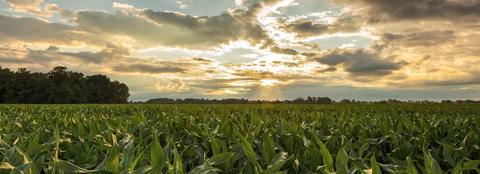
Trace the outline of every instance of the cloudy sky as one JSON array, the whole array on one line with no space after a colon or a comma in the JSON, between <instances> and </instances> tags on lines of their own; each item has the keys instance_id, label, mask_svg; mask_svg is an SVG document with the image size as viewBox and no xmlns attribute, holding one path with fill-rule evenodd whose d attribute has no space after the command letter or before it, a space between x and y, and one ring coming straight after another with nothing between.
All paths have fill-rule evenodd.
<instances>
[{"instance_id":1,"label":"cloudy sky","mask_svg":"<svg viewBox=\"0 0 480 174\"><path fill-rule=\"evenodd\" d=\"M189 97L220 98L283 99L310 96L326 96L336 99L348 98L366 100L393 98L407 100L480 99L480 1L476 0L252 0L37 0L0 0L0 66L15 69L23 67L36 71L46 72L53 67L61 65L86 74L105 74L130 86L131 100L142 100L158 97L182 98Z\"/></svg>"}]
</instances>

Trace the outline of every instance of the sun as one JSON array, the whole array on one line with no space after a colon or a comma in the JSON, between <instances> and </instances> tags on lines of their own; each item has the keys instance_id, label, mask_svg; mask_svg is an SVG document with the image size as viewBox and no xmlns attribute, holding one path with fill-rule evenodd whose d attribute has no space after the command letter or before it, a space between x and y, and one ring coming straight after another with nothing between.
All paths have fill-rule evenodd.
<instances>
[{"instance_id":1,"label":"sun","mask_svg":"<svg viewBox=\"0 0 480 174\"><path fill-rule=\"evenodd\" d=\"M274 79L262 79L264 80L260 80L260 85L264 87L270 87L274 86L279 83L280 83L278 80Z\"/></svg>"}]
</instances>

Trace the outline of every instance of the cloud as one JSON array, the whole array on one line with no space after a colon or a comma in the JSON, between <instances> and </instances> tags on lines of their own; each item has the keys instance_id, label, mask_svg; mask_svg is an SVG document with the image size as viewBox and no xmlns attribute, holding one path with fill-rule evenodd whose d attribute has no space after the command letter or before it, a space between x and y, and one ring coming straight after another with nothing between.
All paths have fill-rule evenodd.
<instances>
[{"instance_id":1,"label":"cloud","mask_svg":"<svg viewBox=\"0 0 480 174\"><path fill-rule=\"evenodd\" d=\"M255 9L271 8L285 1L277 0L266 0L261 2L257 2L246 9L236 9L228 11L216 16L196 16L184 14L177 12L163 12L146 9L137 9L129 4L114 3L113 6L122 10L114 14L101 11L81 11L73 12L65 10L55 5L45 5L45 9L58 12L69 19L69 24L52 23L32 18L0 16L0 24L7 27L0 28L0 39L11 42L20 41L32 43L41 43L55 45L59 44L74 45L87 44L100 47L112 43L120 43L124 46L138 49L162 46L183 48L199 50L212 50L239 40L246 41L255 46L259 46L263 49L269 49L281 54L296 54L293 49L284 48L280 49L259 21Z\"/></svg>"},{"instance_id":2,"label":"cloud","mask_svg":"<svg viewBox=\"0 0 480 174\"><path fill-rule=\"evenodd\" d=\"M176 40L178 41L177 45L207 47L216 47L222 44L227 44L234 41L241 40L246 40L253 44L261 44L266 46L270 46L272 41L266 32L258 22L256 18L253 18L243 11L237 10L233 12L227 12L217 16L205 17L197 17L174 12L157 12L150 10L145 10L143 13L148 19L154 22L158 25L165 26L171 26L177 28L177 32L191 33L184 35L178 35Z\"/></svg>"},{"instance_id":3,"label":"cloud","mask_svg":"<svg viewBox=\"0 0 480 174\"><path fill-rule=\"evenodd\" d=\"M54 13L59 13L65 16L70 16L73 14L69 11L59 7L57 4L44 2L44 0L5 0L5 1L10 7L13 11L17 12L21 12L28 13L41 17L52 17Z\"/></svg>"},{"instance_id":4,"label":"cloud","mask_svg":"<svg viewBox=\"0 0 480 174\"><path fill-rule=\"evenodd\" d=\"M73 26L57 23L51 23L36 19L32 18L12 17L0 15L0 38L4 43L21 41L29 43L40 43L59 44L63 44L72 45L84 43L95 44L102 44L101 41L92 38L89 34L80 32Z\"/></svg>"},{"instance_id":5,"label":"cloud","mask_svg":"<svg viewBox=\"0 0 480 174\"><path fill-rule=\"evenodd\" d=\"M234 3L235 1L235 6L238 7L244 6L242 5L244 4L246 0L235 0Z\"/></svg>"},{"instance_id":6,"label":"cloud","mask_svg":"<svg viewBox=\"0 0 480 174\"><path fill-rule=\"evenodd\" d=\"M10 63L19 64L28 63L31 61L27 60L21 58L25 56L25 52L18 50L12 49L10 48L0 47L0 62L3 63Z\"/></svg>"},{"instance_id":7,"label":"cloud","mask_svg":"<svg viewBox=\"0 0 480 174\"><path fill-rule=\"evenodd\" d=\"M227 45L235 41L243 40L247 41L253 45L259 45L264 49L269 49L277 53L284 54L296 54L294 50L285 48L280 49L257 19L258 10L271 7L285 1L275 0L266 0L261 2L255 3L247 9L237 9L228 11L216 16L195 16L184 14L177 12L159 11L155 11L148 9L138 9L132 10L132 6L117 3L113 6L124 8L123 13L111 14L104 12L100 12L82 11L77 13L76 23L80 29L99 35L115 35L126 36L134 40L132 44L138 48L161 46L178 47L192 49L212 49Z\"/></svg>"},{"instance_id":8,"label":"cloud","mask_svg":"<svg viewBox=\"0 0 480 174\"><path fill-rule=\"evenodd\" d=\"M471 85L475 85L480 84L480 79L477 74L478 74L478 72L475 74L470 74L468 77L464 78L454 78L446 80L429 80L423 81L416 85L433 86L458 86Z\"/></svg>"},{"instance_id":9,"label":"cloud","mask_svg":"<svg viewBox=\"0 0 480 174\"><path fill-rule=\"evenodd\" d=\"M64 61L69 59L69 58L58 54L58 53L53 51L39 50L33 50L25 47L21 48L0 47L0 62L10 64L22 65L26 64L35 65L41 65L46 66L50 63L57 61ZM52 50L52 48L49 49ZM72 61L72 59L69 60Z\"/></svg>"},{"instance_id":10,"label":"cloud","mask_svg":"<svg viewBox=\"0 0 480 174\"><path fill-rule=\"evenodd\" d=\"M360 30L364 24L363 20L361 18L353 16L340 16L337 20L330 24L326 23L320 23L310 19L303 18L292 21L280 21L279 28L288 32L294 33L298 37L308 37L317 36L325 34L332 34L340 32L348 33L349 32L356 32Z\"/></svg>"},{"instance_id":11,"label":"cloud","mask_svg":"<svg viewBox=\"0 0 480 174\"><path fill-rule=\"evenodd\" d=\"M246 13L252 16L258 16L260 17L265 16L273 12L276 12L277 9L282 7L286 7L290 5L295 1L293 0L247 0L242 4L246 5L250 5Z\"/></svg>"},{"instance_id":12,"label":"cloud","mask_svg":"<svg viewBox=\"0 0 480 174\"><path fill-rule=\"evenodd\" d=\"M317 62L334 67L340 66L353 77L360 76L383 76L388 75L392 73L392 71L398 70L406 63L402 62L395 62L387 60L383 58L377 53L370 52L362 49L350 51L339 50L335 50L315 59Z\"/></svg>"},{"instance_id":13,"label":"cloud","mask_svg":"<svg viewBox=\"0 0 480 174\"><path fill-rule=\"evenodd\" d=\"M116 14L111 14L104 12L81 11L77 13L76 22L79 29L102 36L116 35L127 36L133 40L132 44L137 47L143 48L148 47L163 46L178 47L194 49L209 49L219 47L238 40L246 40L253 44L260 44L267 48L274 44L265 31L255 18L248 17L243 11L227 12L217 16L205 17L200 17L183 14L176 12L159 12L151 10L142 10L140 14L135 15L122 13Z\"/></svg>"},{"instance_id":14,"label":"cloud","mask_svg":"<svg viewBox=\"0 0 480 174\"><path fill-rule=\"evenodd\" d=\"M338 69L337 68L333 66L328 67L323 69L321 69L315 72L320 73L334 72Z\"/></svg>"},{"instance_id":15,"label":"cloud","mask_svg":"<svg viewBox=\"0 0 480 174\"><path fill-rule=\"evenodd\" d=\"M270 52L271 51L274 53L282 54L293 55L297 55L298 53L299 52L294 49L288 48L281 48L277 46L273 46L270 48Z\"/></svg>"},{"instance_id":16,"label":"cloud","mask_svg":"<svg viewBox=\"0 0 480 174\"><path fill-rule=\"evenodd\" d=\"M76 61L82 61L80 63L84 63L103 64L115 59L119 60L124 59L130 53L124 48L118 47L110 45L98 52L81 51L79 52L65 52L59 51L59 48L55 46L51 46L44 50L34 50L26 47L22 48L16 48L0 47L0 61L7 63L32 64L38 64L47 65L53 62L67 62L72 63Z\"/></svg>"},{"instance_id":17,"label":"cloud","mask_svg":"<svg viewBox=\"0 0 480 174\"><path fill-rule=\"evenodd\" d=\"M125 64L125 63L117 65L113 67L113 70L117 72L140 73L154 74L169 73L184 73L188 71L188 70L182 67L179 67L183 64L179 64L167 62L156 62L156 64L146 63L135 63Z\"/></svg>"},{"instance_id":18,"label":"cloud","mask_svg":"<svg viewBox=\"0 0 480 174\"><path fill-rule=\"evenodd\" d=\"M128 53L124 53L123 57L117 59L118 63L111 64L112 70L116 72L125 73L151 74L181 74L187 76L200 76L201 74L205 74L206 70L214 61L210 59L204 58L195 57L191 58L182 58L184 59L177 58L174 60L163 61L156 58L146 58L134 57L128 56Z\"/></svg>"},{"instance_id":19,"label":"cloud","mask_svg":"<svg viewBox=\"0 0 480 174\"><path fill-rule=\"evenodd\" d=\"M386 44L393 44L407 46L422 47L439 45L440 44L452 42L456 39L455 32L453 31L422 31L418 32L413 32L402 34L388 33L384 33L382 37L382 41L386 42Z\"/></svg>"},{"instance_id":20,"label":"cloud","mask_svg":"<svg viewBox=\"0 0 480 174\"><path fill-rule=\"evenodd\" d=\"M249 70L248 70L238 70L235 72L231 74L236 76L243 77L247 77L247 78L259 80L264 79L270 79L274 78L275 74L275 73L268 71Z\"/></svg>"},{"instance_id":21,"label":"cloud","mask_svg":"<svg viewBox=\"0 0 480 174\"><path fill-rule=\"evenodd\" d=\"M65 52L58 52L59 55L63 55L72 57L77 58L85 62L89 63L93 63L100 64L116 59L121 59L130 54L128 49L112 45L108 45L107 47L98 52L94 53L86 51L76 52L77 53Z\"/></svg>"},{"instance_id":22,"label":"cloud","mask_svg":"<svg viewBox=\"0 0 480 174\"><path fill-rule=\"evenodd\" d=\"M192 60L202 63L204 63L209 64L215 62L213 60L205 58L195 57L196 58L192 58Z\"/></svg>"},{"instance_id":23,"label":"cloud","mask_svg":"<svg viewBox=\"0 0 480 174\"><path fill-rule=\"evenodd\" d=\"M235 95L244 94L254 90L255 87L258 86L258 81L254 79L246 78L230 78L226 79L218 78L217 79L197 80L193 81L191 85L191 89L200 94L205 95L216 95L220 96L231 95Z\"/></svg>"},{"instance_id":24,"label":"cloud","mask_svg":"<svg viewBox=\"0 0 480 174\"><path fill-rule=\"evenodd\" d=\"M43 0L5 0L6 3L15 11L23 12L27 12L35 14L41 14L42 12L41 5L43 2Z\"/></svg>"},{"instance_id":25,"label":"cloud","mask_svg":"<svg viewBox=\"0 0 480 174\"><path fill-rule=\"evenodd\" d=\"M371 22L379 22L403 20L435 19L444 19L452 21L455 21L465 17L479 18L480 14L480 1L472 0L377 0L373 1L369 0L332 0L334 1L346 4L354 4L359 5L356 7L367 7L367 12Z\"/></svg>"},{"instance_id":26,"label":"cloud","mask_svg":"<svg viewBox=\"0 0 480 174\"><path fill-rule=\"evenodd\" d=\"M181 1L176 1L176 5L177 4L179 9L184 9L190 7L188 5Z\"/></svg>"}]
</instances>

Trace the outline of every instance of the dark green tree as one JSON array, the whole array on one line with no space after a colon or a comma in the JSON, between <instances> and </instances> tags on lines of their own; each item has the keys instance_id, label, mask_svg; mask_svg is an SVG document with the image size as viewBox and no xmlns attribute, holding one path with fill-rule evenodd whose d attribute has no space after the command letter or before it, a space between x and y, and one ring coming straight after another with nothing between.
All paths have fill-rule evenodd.
<instances>
[{"instance_id":1,"label":"dark green tree","mask_svg":"<svg viewBox=\"0 0 480 174\"><path fill-rule=\"evenodd\" d=\"M13 72L8 69L4 69L0 67L0 103L127 103L129 95L129 90L126 85L117 81L111 81L107 76L101 75L94 75L85 77L82 73L70 71L65 67L59 66L47 73L34 73L24 68L20 68L17 72Z\"/></svg>"},{"instance_id":2,"label":"dark green tree","mask_svg":"<svg viewBox=\"0 0 480 174\"><path fill-rule=\"evenodd\" d=\"M88 89L86 85L86 82L82 73L67 71L67 68L59 66L55 68L47 74L49 80L51 85L49 90L52 103L84 103L88 102Z\"/></svg>"},{"instance_id":3,"label":"dark green tree","mask_svg":"<svg viewBox=\"0 0 480 174\"><path fill-rule=\"evenodd\" d=\"M8 90L7 86L9 82L10 82L14 75L14 71L13 73L10 69L6 68L5 69L0 66L0 103L3 103L5 100L5 96Z\"/></svg>"}]
</instances>

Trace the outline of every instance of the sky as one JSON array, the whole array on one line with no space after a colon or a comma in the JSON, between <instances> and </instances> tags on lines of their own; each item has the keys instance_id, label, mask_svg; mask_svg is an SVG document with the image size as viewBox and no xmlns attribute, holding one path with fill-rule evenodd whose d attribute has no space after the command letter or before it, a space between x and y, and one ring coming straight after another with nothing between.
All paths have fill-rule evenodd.
<instances>
[{"instance_id":1,"label":"sky","mask_svg":"<svg viewBox=\"0 0 480 174\"><path fill-rule=\"evenodd\" d=\"M15 69L23 67L35 71L46 72L56 66L64 66L87 75L104 74L129 86L132 100L136 101L162 97L177 98L241 98L271 100L313 96L323 96L335 99L379 100L392 98L404 100L446 100L467 99L480 100L480 1L476 0L252 0L43 0L0 0L0 66Z\"/></svg>"}]
</instances>

